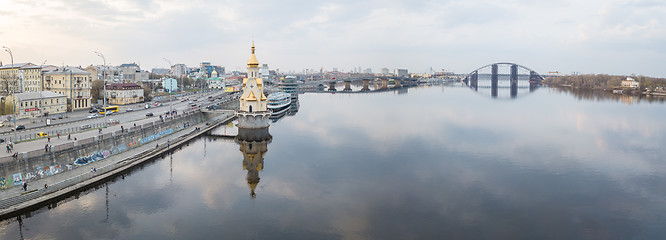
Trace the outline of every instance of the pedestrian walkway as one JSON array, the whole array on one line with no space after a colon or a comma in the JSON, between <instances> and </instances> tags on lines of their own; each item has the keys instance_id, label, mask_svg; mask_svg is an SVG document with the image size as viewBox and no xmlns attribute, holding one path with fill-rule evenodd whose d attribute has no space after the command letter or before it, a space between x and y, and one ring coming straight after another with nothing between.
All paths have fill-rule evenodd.
<instances>
[{"instance_id":1,"label":"pedestrian walkway","mask_svg":"<svg viewBox=\"0 0 666 240\"><path fill-rule=\"evenodd\" d=\"M5 151L0 151L0 164L14 160L13 158L9 158L15 153L24 153L36 150L43 150L47 144L50 146L57 146L59 145L77 141L99 135L99 130L93 129L88 129L85 131L77 132L71 134L69 139L67 134L61 134L59 139L56 135L50 136L50 143L47 137L23 142L15 143L11 152L7 152L6 149L7 142L2 146L5 146ZM159 119L155 116L120 124L112 125L102 129L102 134L118 131L122 129L126 130L129 129L135 125L139 126L146 123L159 121Z\"/></svg>"},{"instance_id":2,"label":"pedestrian walkway","mask_svg":"<svg viewBox=\"0 0 666 240\"><path fill-rule=\"evenodd\" d=\"M232 119L234 115L224 114L212 120L191 126L187 128L130 150L113 155L99 161L93 162L82 167L80 167L51 176L28 182L27 192L19 187L14 187L0 192L0 215L20 209L36 203L30 203L29 201L44 197L49 199L68 193L57 191L67 188L71 190L80 188L103 179L95 179L95 177L107 174L115 174L115 171L125 166L129 167L139 163L134 161L145 160L145 157L168 150L192 138L197 136L221 123ZM35 201L40 202L48 199ZM195 129L201 129L199 132Z\"/></svg>"}]
</instances>

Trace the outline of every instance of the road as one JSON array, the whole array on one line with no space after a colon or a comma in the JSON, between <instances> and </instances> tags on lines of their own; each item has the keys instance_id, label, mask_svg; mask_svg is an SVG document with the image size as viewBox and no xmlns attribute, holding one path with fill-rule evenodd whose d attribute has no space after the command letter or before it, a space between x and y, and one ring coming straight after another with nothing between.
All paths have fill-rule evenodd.
<instances>
[{"instance_id":1,"label":"road","mask_svg":"<svg viewBox=\"0 0 666 240\"><path fill-rule=\"evenodd\" d=\"M104 125L105 120L113 119L119 121L120 125L147 118L146 113L151 112L157 117L166 113L171 109L182 111L192 108L186 99L198 99L192 103L205 107L212 104L218 104L223 101L234 97L238 94L232 94L221 91L213 91L211 92L199 93L183 96L170 102L168 96L161 99L162 105L156 108L152 103L148 103L153 107L146 109L145 107L147 103L143 103L128 105L122 105L119 112L104 117L100 117L89 119L87 117L92 114L87 111L80 111L63 114L64 118L62 119L51 120L51 125L46 126L45 116L38 120L30 119L26 119L17 121L17 125L26 125L26 130L20 130L15 133L8 127L4 127L0 132L0 138L6 143L18 139L19 145L23 141L29 140L37 138L37 132L45 132L50 134L51 139L57 138L56 133L61 133L61 138L69 133L87 130L86 126L93 128ZM212 102L208 100L209 96L216 100ZM133 108L132 112L125 112L129 108ZM222 96L222 100L217 98Z\"/></svg>"}]
</instances>

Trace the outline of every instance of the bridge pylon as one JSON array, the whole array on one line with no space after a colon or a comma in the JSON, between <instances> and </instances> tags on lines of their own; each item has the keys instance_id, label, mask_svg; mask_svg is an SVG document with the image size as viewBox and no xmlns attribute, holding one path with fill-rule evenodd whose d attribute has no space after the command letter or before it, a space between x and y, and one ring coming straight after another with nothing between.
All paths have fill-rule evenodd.
<instances>
[{"instance_id":1,"label":"bridge pylon","mask_svg":"<svg viewBox=\"0 0 666 240\"><path fill-rule=\"evenodd\" d=\"M371 80L367 79L362 79L363 83L363 87L362 87L361 91L370 91L369 86L369 81Z\"/></svg>"},{"instance_id":2,"label":"bridge pylon","mask_svg":"<svg viewBox=\"0 0 666 240\"><path fill-rule=\"evenodd\" d=\"M343 90L344 91L352 91L351 86L351 80L345 80L344 82L345 86Z\"/></svg>"}]
</instances>

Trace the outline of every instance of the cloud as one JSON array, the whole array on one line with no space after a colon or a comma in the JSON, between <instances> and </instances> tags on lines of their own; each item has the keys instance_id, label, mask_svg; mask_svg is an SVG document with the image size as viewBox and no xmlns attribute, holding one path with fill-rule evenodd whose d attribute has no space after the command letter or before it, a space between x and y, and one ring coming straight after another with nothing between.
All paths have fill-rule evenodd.
<instances>
[{"instance_id":1,"label":"cloud","mask_svg":"<svg viewBox=\"0 0 666 240\"><path fill-rule=\"evenodd\" d=\"M73 65L87 65L95 60L94 51L106 52L112 63L141 62L147 68L166 65L161 59L165 56L175 62L195 66L202 61L209 61L236 70L243 70L249 41L256 40L259 60L273 68L299 71L304 68L335 67L348 70L354 67L369 67L377 71L382 67L407 68L414 72L426 71L429 67L466 72L494 61L517 61L538 71L583 72L602 72L616 74L636 73L655 76L666 75L666 71L655 63L666 56L666 7L662 1L523 1L498 2L486 0L466 1L377 1L341 1L329 2L290 0L286 1L211 1L207 0L73 1L54 0L46 2L0 0L4 7L0 16L0 37L3 45L9 45L25 61L39 62L41 58ZM632 63L621 62L615 59L633 59Z\"/></svg>"}]
</instances>

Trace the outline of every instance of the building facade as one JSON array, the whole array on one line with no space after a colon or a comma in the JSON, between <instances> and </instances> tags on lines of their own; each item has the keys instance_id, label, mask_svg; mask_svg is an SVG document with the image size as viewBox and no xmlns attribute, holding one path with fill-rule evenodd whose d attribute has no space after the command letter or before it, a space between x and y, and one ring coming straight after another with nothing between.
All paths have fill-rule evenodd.
<instances>
[{"instance_id":1,"label":"building facade","mask_svg":"<svg viewBox=\"0 0 666 240\"><path fill-rule=\"evenodd\" d=\"M21 68L20 70L22 78L19 88L21 88L21 92L36 92L43 91L43 84L42 86L43 78L43 69L42 71L43 66L31 65L33 66L26 66Z\"/></svg>"},{"instance_id":2,"label":"building facade","mask_svg":"<svg viewBox=\"0 0 666 240\"><path fill-rule=\"evenodd\" d=\"M67 98L64 94L60 94L49 91L41 91L39 92L30 92L14 94L13 100L16 117L20 119L27 118L32 118L51 114L63 113L67 111Z\"/></svg>"},{"instance_id":3,"label":"building facade","mask_svg":"<svg viewBox=\"0 0 666 240\"><path fill-rule=\"evenodd\" d=\"M640 87L640 86L639 82L634 79L630 77L627 77L627 79L622 81L621 83L621 87L626 88L632 88L636 89Z\"/></svg>"},{"instance_id":4,"label":"building facade","mask_svg":"<svg viewBox=\"0 0 666 240\"><path fill-rule=\"evenodd\" d=\"M67 110L71 111L90 108L91 104L91 93L92 81L90 75L90 73L81 69L73 67L60 67L50 71L44 71L44 89L46 90L65 95L67 98Z\"/></svg>"},{"instance_id":5,"label":"building facade","mask_svg":"<svg viewBox=\"0 0 666 240\"><path fill-rule=\"evenodd\" d=\"M35 66L31 63L15 63L13 64L8 64L0 66L0 95L7 96L11 93L18 93L23 91L24 81L24 76L25 72L20 69L26 67Z\"/></svg>"},{"instance_id":6,"label":"building facade","mask_svg":"<svg viewBox=\"0 0 666 240\"><path fill-rule=\"evenodd\" d=\"M84 70L90 73L90 76L92 80L93 81L101 79L105 79L106 81L104 82L119 82L120 80L121 72L120 68L112 66L105 66L99 65L95 66L91 65L83 69Z\"/></svg>"},{"instance_id":7,"label":"building facade","mask_svg":"<svg viewBox=\"0 0 666 240\"><path fill-rule=\"evenodd\" d=\"M176 77L179 78L186 76L187 76L188 70L187 66L184 64L176 64L171 67L171 75Z\"/></svg>"},{"instance_id":8,"label":"building facade","mask_svg":"<svg viewBox=\"0 0 666 240\"><path fill-rule=\"evenodd\" d=\"M144 94L143 87L135 83L117 83L113 84L106 85L106 96L108 100L108 104L121 105L137 103L144 101Z\"/></svg>"}]
</instances>

